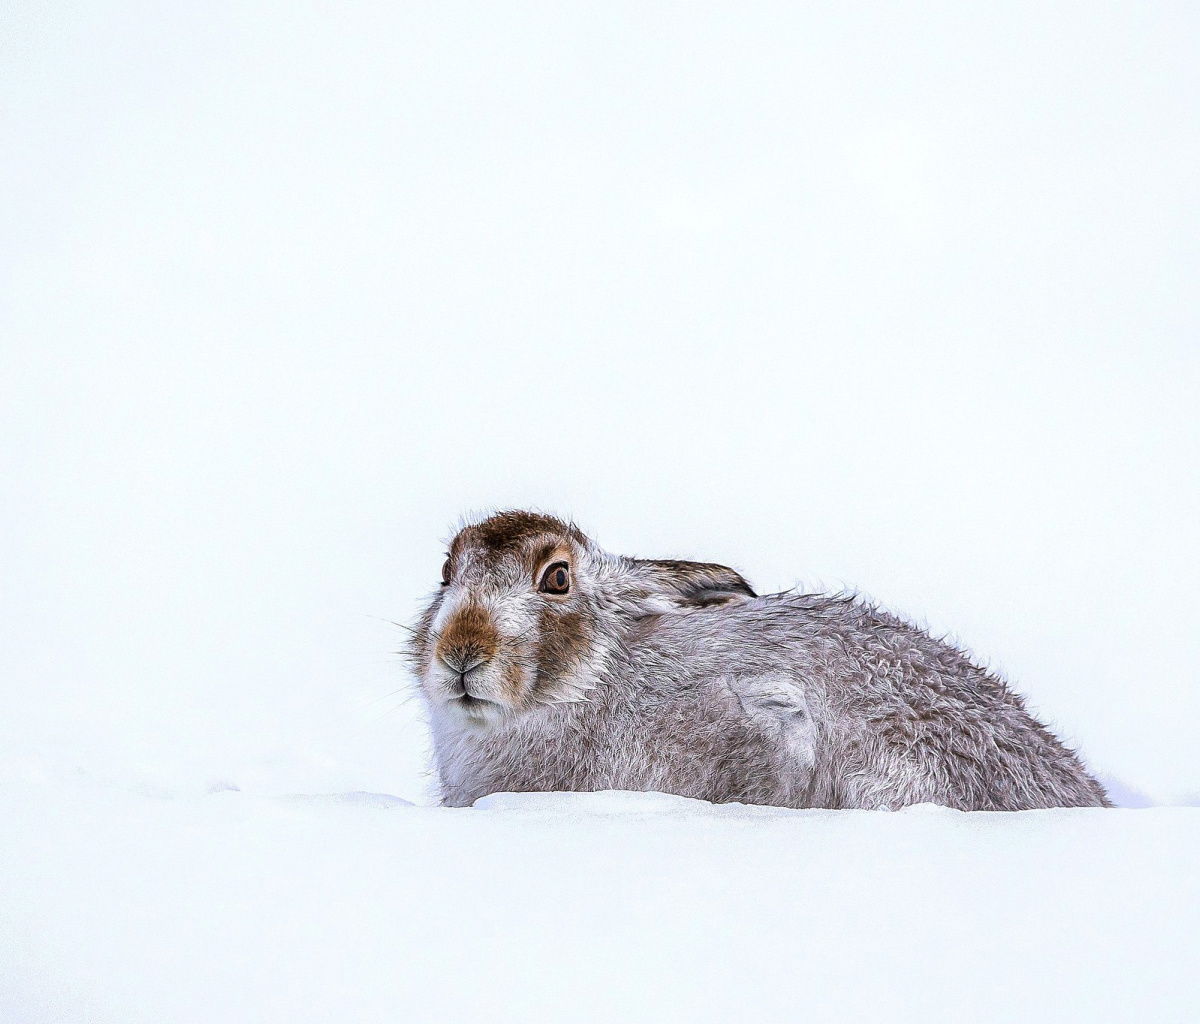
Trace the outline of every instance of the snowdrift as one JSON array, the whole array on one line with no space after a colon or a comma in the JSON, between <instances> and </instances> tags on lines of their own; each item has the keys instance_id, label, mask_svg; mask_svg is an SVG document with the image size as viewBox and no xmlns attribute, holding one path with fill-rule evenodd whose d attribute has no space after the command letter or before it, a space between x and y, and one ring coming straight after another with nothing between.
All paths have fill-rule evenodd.
<instances>
[{"instance_id":1,"label":"snowdrift","mask_svg":"<svg viewBox=\"0 0 1200 1024\"><path fill-rule=\"evenodd\" d=\"M464 810L420 807L381 793L269 798L228 791L176 800L78 780L10 779L0 791L0 1018L7 1022L134 1022L663 1021L1185 1021L1200 1012L1199 808L965 813L924 805L897 812L799 811L703 803L653 793L495 794Z\"/></svg>"}]
</instances>

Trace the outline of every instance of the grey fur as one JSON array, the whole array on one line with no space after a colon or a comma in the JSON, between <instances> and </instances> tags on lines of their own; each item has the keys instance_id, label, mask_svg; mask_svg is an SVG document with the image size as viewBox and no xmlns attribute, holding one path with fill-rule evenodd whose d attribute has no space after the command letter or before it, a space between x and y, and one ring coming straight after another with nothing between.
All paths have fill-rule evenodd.
<instances>
[{"instance_id":1,"label":"grey fur","mask_svg":"<svg viewBox=\"0 0 1200 1024\"><path fill-rule=\"evenodd\" d=\"M428 707L444 804L460 806L495 791L654 790L712 801L827 808L894 808L925 801L963 809L1011 810L1063 806L1110 806L1103 790L1077 757L1026 711L1019 695L947 643L856 598L815 594L756 595L743 578L725 566L639 560L608 554L569 524L527 513L504 513L462 530L451 545L450 578L421 619L410 653ZM538 590L543 566L570 563L570 593L558 596Z\"/></svg>"}]
</instances>

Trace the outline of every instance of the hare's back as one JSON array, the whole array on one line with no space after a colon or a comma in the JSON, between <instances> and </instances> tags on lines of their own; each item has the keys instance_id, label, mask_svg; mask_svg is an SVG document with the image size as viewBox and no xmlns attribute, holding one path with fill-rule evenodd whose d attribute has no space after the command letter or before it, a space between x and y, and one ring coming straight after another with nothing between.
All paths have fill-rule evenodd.
<instances>
[{"instance_id":1,"label":"hare's back","mask_svg":"<svg viewBox=\"0 0 1200 1024\"><path fill-rule=\"evenodd\" d=\"M1024 713L1022 702L1000 679L973 662L964 652L914 625L852 597L803 594L761 596L658 621L646 635L642 659L660 673L662 665L673 666L678 679L770 677L787 680L817 710L821 708L834 717L858 712L878 719L882 715L954 711L956 715L993 720Z\"/></svg>"}]
</instances>

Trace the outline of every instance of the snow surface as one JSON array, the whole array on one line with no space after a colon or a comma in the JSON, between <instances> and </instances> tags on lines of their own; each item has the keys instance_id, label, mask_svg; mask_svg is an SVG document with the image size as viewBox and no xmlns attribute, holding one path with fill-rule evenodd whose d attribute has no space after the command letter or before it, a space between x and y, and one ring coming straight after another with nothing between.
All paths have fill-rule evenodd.
<instances>
[{"instance_id":1,"label":"snow surface","mask_svg":"<svg viewBox=\"0 0 1200 1024\"><path fill-rule=\"evenodd\" d=\"M1188 808L966 814L925 804L896 812L800 811L710 804L657 794L497 794L468 809L421 808L379 793L265 798L229 791L177 799L156 798L90 782L30 778L0 787L0 956L0 1019L9 1022L169 1022L622 1021L1189 1021L1200 1012L1199 810Z\"/></svg>"}]
</instances>

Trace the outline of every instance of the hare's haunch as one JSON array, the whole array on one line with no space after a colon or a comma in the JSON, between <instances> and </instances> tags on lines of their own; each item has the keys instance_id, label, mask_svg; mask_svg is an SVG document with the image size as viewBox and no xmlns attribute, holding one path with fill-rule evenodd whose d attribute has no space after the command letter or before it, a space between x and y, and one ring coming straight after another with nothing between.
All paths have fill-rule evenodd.
<instances>
[{"instance_id":1,"label":"hare's haunch","mask_svg":"<svg viewBox=\"0 0 1200 1024\"><path fill-rule=\"evenodd\" d=\"M415 631L409 653L428 707L444 804L458 806L495 791L654 790L713 801L830 808L892 808L928 801L963 809L1009 810L1063 806L1108 806L1104 792L1075 755L1027 712L1020 697L958 650L914 626L850 597L811 594L757 595L736 571L716 564L638 559L608 554L573 526L543 515L507 511L460 530L451 545L441 585Z\"/></svg>"}]
</instances>

